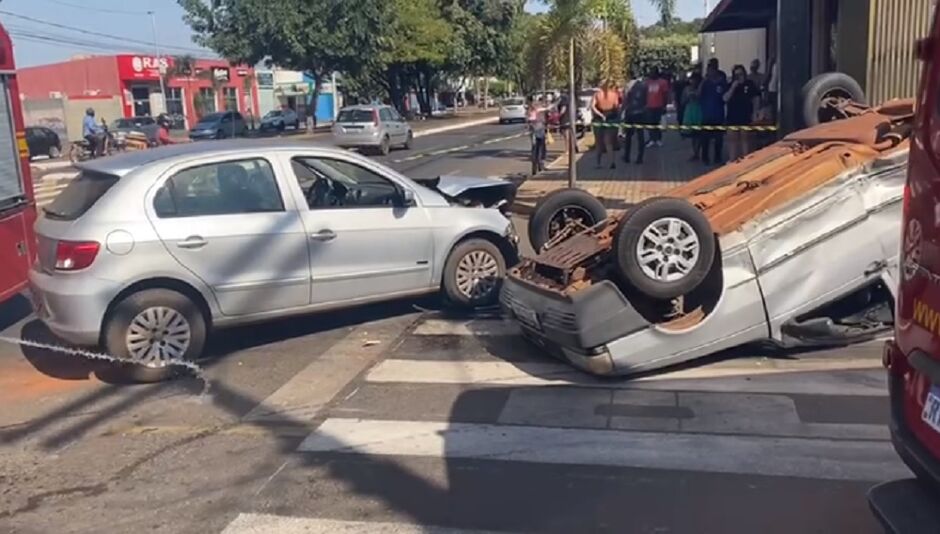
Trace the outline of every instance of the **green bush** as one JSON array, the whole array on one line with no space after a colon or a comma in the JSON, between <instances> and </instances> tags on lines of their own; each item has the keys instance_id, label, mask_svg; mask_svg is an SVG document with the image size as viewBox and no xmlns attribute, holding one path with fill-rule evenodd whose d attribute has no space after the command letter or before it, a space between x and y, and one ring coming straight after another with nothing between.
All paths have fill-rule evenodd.
<instances>
[{"instance_id":1,"label":"green bush","mask_svg":"<svg viewBox=\"0 0 940 534\"><path fill-rule=\"evenodd\" d=\"M637 49L631 56L630 73L635 76L645 75L654 67L658 67L662 73L668 71L675 73L688 69L691 63L691 47L699 43L696 35L674 35L672 36L640 39Z\"/></svg>"}]
</instances>

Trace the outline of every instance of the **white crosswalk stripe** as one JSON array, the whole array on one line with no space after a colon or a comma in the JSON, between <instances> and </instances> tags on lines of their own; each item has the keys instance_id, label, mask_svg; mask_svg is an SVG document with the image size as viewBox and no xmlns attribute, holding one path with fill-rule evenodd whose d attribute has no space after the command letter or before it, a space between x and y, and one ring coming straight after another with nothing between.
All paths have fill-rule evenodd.
<instances>
[{"instance_id":1,"label":"white crosswalk stripe","mask_svg":"<svg viewBox=\"0 0 940 534\"><path fill-rule=\"evenodd\" d=\"M513 324L493 319L459 320L427 315L380 361L361 375L350 392L310 418L322 422L296 448L300 457L349 458L349 462L382 465L423 461L444 463L449 473L480 473L480 463L536 469L554 466L566 477L580 469L646 470L691 473L701 476L753 476L785 485L796 479L837 484L887 480L910 475L893 450L886 424L858 418L850 411L826 413L825 405L856 402L887 403L885 376L875 347L830 357L824 354L777 360L757 356L721 361L631 380L603 380L590 377L523 345ZM245 509L223 533L274 532L472 532L414 525L422 520L398 522L365 522L324 512L327 517L272 516ZM451 464L477 461L462 469ZM491 475L508 467L493 467ZM462 484L472 484L469 474Z\"/></svg>"},{"instance_id":2,"label":"white crosswalk stripe","mask_svg":"<svg viewBox=\"0 0 940 534\"><path fill-rule=\"evenodd\" d=\"M50 203L67 187L71 180L77 176L77 172L73 169L69 170L63 170L60 169L38 175L34 173L34 193L38 207L42 207Z\"/></svg>"}]
</instances>

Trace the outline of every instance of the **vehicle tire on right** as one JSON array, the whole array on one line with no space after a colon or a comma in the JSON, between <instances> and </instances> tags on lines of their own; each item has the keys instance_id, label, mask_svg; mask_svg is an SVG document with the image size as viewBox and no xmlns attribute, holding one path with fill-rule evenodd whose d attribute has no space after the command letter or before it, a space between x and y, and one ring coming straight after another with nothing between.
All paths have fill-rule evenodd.
<instances>
[{"instance_id":1,"label":"vehicle tire on right","mask_svg":"<svg viewBox=\"0 0 940 534\"><path fill-rule=\"evenodd\" d=\"M808 127L814 126L824 122L828 122L837 118L828 116L822 109L823 100L833 97L851 100L860 104L866 104L865 94L859 83L849 75L839 72L827 72L816 76L809 80L803 87L801 92L802 100L802 113L804 124Z\"/></svg>"},{"instance_id":2,"label":"vehicle tire on right","mask_svg":"<svg viewBox=\"0 0 940 534\"><path fill-rule=\"evenodd\" d=\"M61 151L59 147L55 146L50 146L48 150L48 155L50 159L56 159L60 157L61 155Z\"/></svg>"},{"instance_id":3,"label":"vehicle tire on right","mask_svg":"<svg viewBox=\"0 0 940 534\"><path fill-rule=\"evenodd\" d=\"M613 251L615 271L628 284L643 294L654 299L665 300L687 294L700 285L708 275L716 253L716 240L709 221L699 209L683 199L667 197L654 197L634 205L622 218L615 233Z\"/></svg>"},{"instance_id":4,"label":"vehicle tire on right","mask_svg":"<svg viewBox=\"0 0 940 534\"><path fill-rule=\"evenodd\" d=\"M528 223L528 230L529 238L534 250L538 251L565 227L568 220L577 220L585 226L594 226L607 218L607 212L600 200L584 190L575 188L565 188L550 193L541 198L536 205Z\"/></svg>"},{"instance_id":5,"label":"vehicle tire on right","mask_svg":"<svg viewBox=\"0 0 940 534\"><path fill-rule=\"evenodd\" d=\"M448 302L462 308L472 308L492 305L497 302L502 284L502 280L506 272L506 261L500 249L492 242L482 238L471 238L458 243L453 249L446 260L442 276L442 289Z\"/></svg>"},{"instance_id":6,"label":"vehicle tire on right","mask_svg":"<svg viewBox=\"0 0 940 534\"><path fill-rule=\"evenodd\" d=\"M379 155L387 156L390 152L390 141L387 134L382 140L378 148Z\"/></svg>"},{"instance_id":7,"label":"vehicle tire on right","mask_svg":"<svg viewBox=\"0 0 940 534\"><path fill-rule=\"evenodd\" d=\"M103 343L109 355L129 360L145 361L147 363L124 363L116 365L114 371L119 377L136 382L149 383L163 381L180 372L183 368L178 365L168 365L167 361L173 359L192 361L202 355L207 335L206 320L198 306L188 297L178 292L166 289L148 289L130 295L116 305L106 320L103 332Z\"/></svg>"}]
</instances>

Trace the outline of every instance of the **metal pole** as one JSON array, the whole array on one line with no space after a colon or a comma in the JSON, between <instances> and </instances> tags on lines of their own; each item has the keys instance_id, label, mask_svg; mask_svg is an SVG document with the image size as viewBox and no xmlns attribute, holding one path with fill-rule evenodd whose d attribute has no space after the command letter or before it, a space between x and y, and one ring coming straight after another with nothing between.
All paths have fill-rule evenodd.
<instances>
[{"instance_id":1,"label":"metal pole","mask_svg":"<svg viewBox=\"0 0 940 534\"><path fill-rule=\"evenodd\" d=\"M568 170L569 174L568 185L570 188L574 188L577 182L577 178L575 154L576 142L576 115L578 107L578 102L576 98L575 81L575 42L573 36L569 41L569 94L568 111L569 115L568 149Z\"/></svg>"},{"instance_id":2,"label":"metal pole","mask_svg":"<svg viewBox=\"0 0 940 534\"><path fill-rule=\"evenodd\" d=\"M160 51L158 45L154 11L148 11L151 21L155 53L157 62L162 103L165 113L167 108L166 101L166 94L164 82L164 78L165 72L162 66Z\"/></svg>"}]
</instances>

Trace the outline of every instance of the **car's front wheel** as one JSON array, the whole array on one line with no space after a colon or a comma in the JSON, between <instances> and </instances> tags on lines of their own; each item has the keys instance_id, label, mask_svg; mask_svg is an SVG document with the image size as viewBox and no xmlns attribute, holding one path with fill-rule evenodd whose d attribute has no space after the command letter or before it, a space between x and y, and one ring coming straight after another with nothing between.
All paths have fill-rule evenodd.
<instances>
[{"instance_id":1,"label":"car's front wheel","mask_svg":"<svg viewBox=\"0 0 940 534\"><path fill-rule=\"evenodd\" d=\"M59 147L55 146L50 146L48 150L48 155L50 159L56 159L60 157L61 155L61 151Z\"/></svg>"},{"instance_id":2,"label":"car's front wheel","mask_svg":"<svg viewBox=\"0 0 940 534\"><path fill-rule=\"evenodd\" d=\"M482 238L470 238L455 246L448 258L443 271L443 290L449 302L457 306L469 308L487 306L496 303L506 270L506 262L501 251L494 243Z\"/></svg>"},{"instance_id":3,"label":"car's front wheel","mask_svg":"<svg viewBox=\"0 0 940 534\"><path fill-rule=\"evenodd\" d=\"M104 345L109 354L129 361L116 367L116 372L124 378L137 382L157 382L168 379L182 369L178 362L194 361L202 354L207 336L206 320L199 308L191 299L181 293L166 289L149 289L132 294L117 304L107 320L104 330Z\"/></svg>"}]
</instances>

